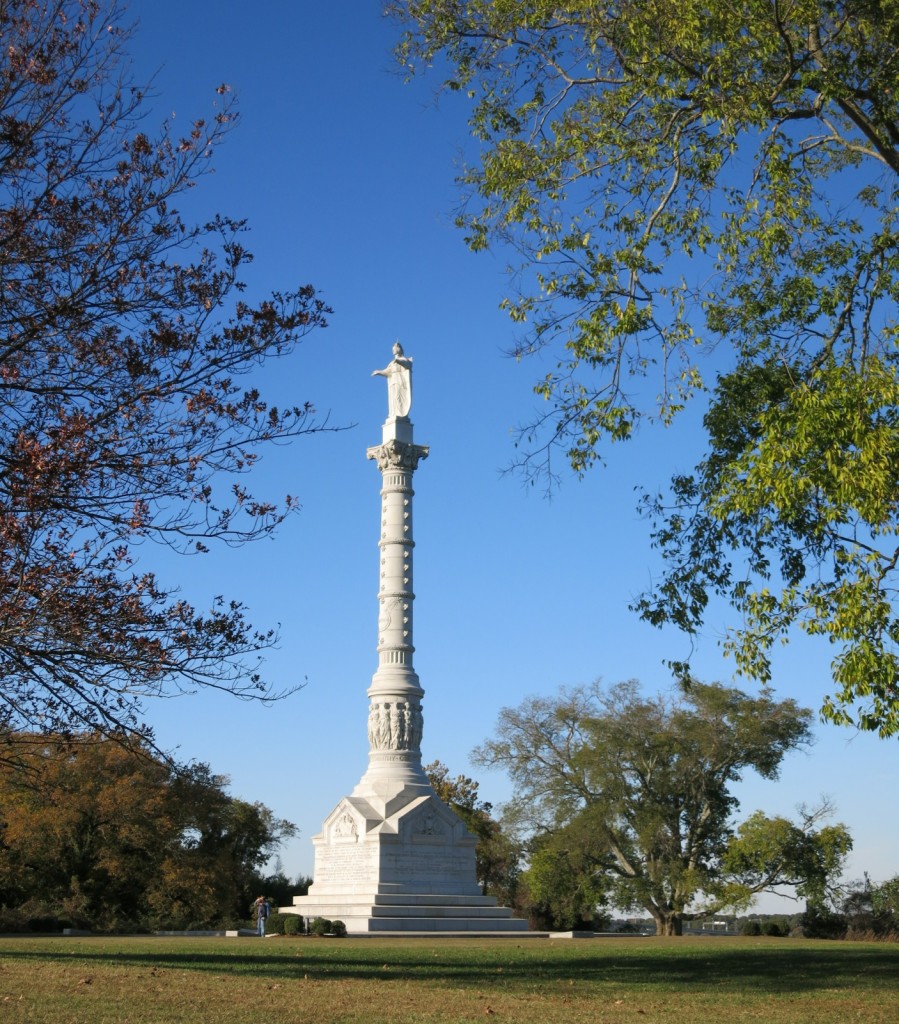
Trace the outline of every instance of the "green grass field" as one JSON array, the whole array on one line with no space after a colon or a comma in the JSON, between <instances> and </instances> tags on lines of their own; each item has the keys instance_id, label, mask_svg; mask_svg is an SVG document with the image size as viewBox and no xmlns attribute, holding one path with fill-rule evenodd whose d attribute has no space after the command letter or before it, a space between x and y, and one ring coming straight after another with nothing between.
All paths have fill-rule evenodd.
<instances>
[{"instance_id":1,"label":"green grass field","mask_svg":"<svg viewBox=\"0 0 899 1024\"><path fill-rule=\"evenodd\" d=\"M899 945L743 938L646 938L574 940L506 939L499 941L453 939L159 938L14 938L0 939L0 1022L25 1021L37 1024L154 1024L165 1022L205 1022L227 1024L276 1021L333 1024L340 1022L451 1022L490 1019L520 1023L589 1022L596 1024L771 1021L780 1024L899 1023Z\"/></svg>"}]
</instances>

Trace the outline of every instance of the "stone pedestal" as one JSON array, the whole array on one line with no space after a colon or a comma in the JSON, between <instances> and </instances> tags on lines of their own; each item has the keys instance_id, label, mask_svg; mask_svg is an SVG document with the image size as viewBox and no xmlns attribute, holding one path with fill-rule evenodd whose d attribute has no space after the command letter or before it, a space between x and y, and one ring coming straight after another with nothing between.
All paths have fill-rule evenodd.
<instances>
[{"instance_id":1,"label":"stone pedestal","mask_svg":"<svg viewBox=\"0 0 899 1024\"><path fill-rule=\"evenodd\" d=\"M456 815L434 794L421 763L423 690L413 667L413 568L412 478L418 464L430 451L413 443L413 429L407 413L411 404L411 364L397 344L393 363L379 374L389 377L391 414L383 425L382 444L367 450L367 457L376 461L382 477L381 501L378 666L368 690L369 766L354 791L338 803L313 841L315 852L314 882L306 896L298 897L280 912L343 920L349 933L392 932L478 933L524 931L528 924L480 893L475 870L475 838Z\"/></svg>"},{"instance_id":2,"label":"stone pedestal","mask_svg":"<svg viewBox=\"0 0 899 1024\"><path fill-rule=\"evenodd\" d=\"M376 810L367 800L355 795L344 798L327 818L319 835L315 837L315 880L307 896L295 897L293 905L280 911L302 913L308 920L317 917L343 920L349 933L392 932L478 933L526 930L526 922L512 918L511 910L498 907L494 898L482 896L475 878L475 840L458 817L432 792L420 793L398 794L393 813Z\"/></svg>"}]
</instances>

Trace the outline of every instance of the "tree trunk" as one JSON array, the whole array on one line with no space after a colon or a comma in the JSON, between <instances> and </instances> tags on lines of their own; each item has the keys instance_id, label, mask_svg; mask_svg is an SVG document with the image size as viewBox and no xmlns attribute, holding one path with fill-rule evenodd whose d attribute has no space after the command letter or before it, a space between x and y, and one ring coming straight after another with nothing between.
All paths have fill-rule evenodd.
<instances>
[{"instance_id":1,"label":"tree trunk","mask_svg":"<svg viewBox=\"0 0 899 1024\"><path fill-rule=\"evenodd\" d=\"M660 936L681 936L683 933L683 920L680 914L673 912L670 913L654 915L656 926L656 934Z\"/></svg>"}]
</instances>

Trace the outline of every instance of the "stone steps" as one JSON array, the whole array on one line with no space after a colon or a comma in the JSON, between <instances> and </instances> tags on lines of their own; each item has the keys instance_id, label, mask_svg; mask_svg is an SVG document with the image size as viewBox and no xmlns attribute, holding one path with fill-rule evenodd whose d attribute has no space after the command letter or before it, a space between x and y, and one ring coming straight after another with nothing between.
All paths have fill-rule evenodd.
<instances>
[{"instance_id":1,"label":"stone steps","mask_svg":"<svg viewBox=\"0 0 899 1024\"><path fill-rule=\"evenodd\" d=\"M281 913L301 913L308 921L317 917L343 921L349 933L394 932L458 933L527 932L527 922L513 917L510 908L497 906L493 897L398 895L380 893L342 897L332 894L318 901L315 897L297 897L292 906L279 908Z\"/></svg>"}]
</instances>

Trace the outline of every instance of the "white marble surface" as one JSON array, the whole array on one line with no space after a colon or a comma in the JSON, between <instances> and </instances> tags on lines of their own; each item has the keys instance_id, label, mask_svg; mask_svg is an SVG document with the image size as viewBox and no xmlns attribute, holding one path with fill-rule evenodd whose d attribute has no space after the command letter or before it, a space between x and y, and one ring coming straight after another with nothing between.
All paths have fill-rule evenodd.
<instances>
[{"instance_id":1,"label":"white marble surface","mask_svg":"<svg viewBox=\"0 0 899 1024\"><path fill-rule=\"evenodd\" d=\"M340 800L313 841L315 849L314 881L308 893L280 912L343 920L349 932L391 931L492 932L527 930L526 922L512 918L511 911L482 895L476 879L475 839L455 813L435 795L422 767L420 746L424 723L422 704L424 692L413 666L413 474L430 449L413 444L413 426L407 415L395 415L400 406L391 392L390 414L382 429L382 444L367 450L368 457L376 462L382 478L379 558L378 666L369 688L369 767L351 794ZM412 369L401 349L394 359L403 358L402 372ZM387 370L375 372L392 381Z\"/></svg>"}]
</instances>

